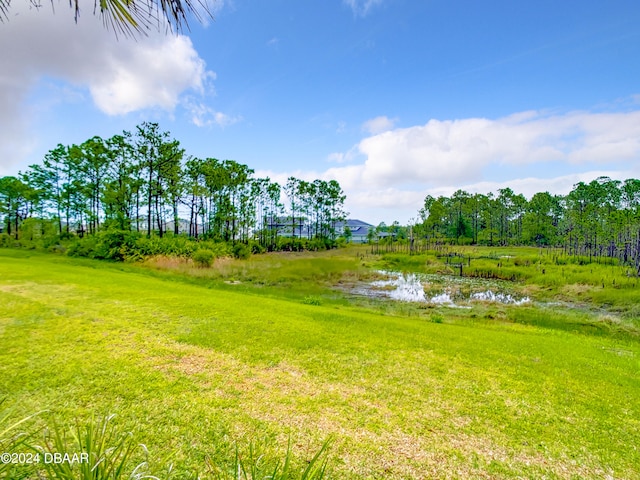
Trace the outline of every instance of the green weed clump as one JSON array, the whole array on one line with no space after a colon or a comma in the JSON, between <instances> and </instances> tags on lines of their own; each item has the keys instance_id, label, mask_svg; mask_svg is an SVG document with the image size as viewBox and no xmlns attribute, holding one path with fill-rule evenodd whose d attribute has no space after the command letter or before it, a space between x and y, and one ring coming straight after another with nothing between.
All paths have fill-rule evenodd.
<instances>
[{"instance_id":1,"label":"green weed clump","mask_svg":"<svg viewBox=\"0 0 640 480\"><path fill-rule=\"evenodd\" d=\"M192 255L192 259L197 266L203 268L211 267L212 264L215 257L215 255L213 251L206 249L199 249Z\"/></svg>"},{"instance_id":2,"label":"green weed clump","mask_svg":"<svg viewBox=\"0 0 640 480\"><path fill-rule=\"evenodd\" d=\"M303 303L307 305L314 305L318 306L321 305L321 300L319 297L315 296L307 296L303 299Z\"/></svg>"}]
</instances>

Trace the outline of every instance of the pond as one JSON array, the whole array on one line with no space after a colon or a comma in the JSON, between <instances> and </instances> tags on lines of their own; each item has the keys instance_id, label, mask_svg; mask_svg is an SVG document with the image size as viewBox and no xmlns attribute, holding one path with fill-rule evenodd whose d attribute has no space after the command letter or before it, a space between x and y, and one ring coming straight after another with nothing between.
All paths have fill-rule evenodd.
<instances>
[{"instance_id":1,"label":"pond","mask_svg":"<svg viewBox=\"0 0 640 480\"><path fill-rule=\"evenodd\" d=\"M495 281L430 274L404 273L389 271L377 271L384 279L358 284L349 289L352 294L410 302L419 302L456 307L467 307L474 302L487 302L514 305L521 305L531 302L531 298L524 296L519 296L509 291L506 285Z\"/></svg>"}]
</instances>

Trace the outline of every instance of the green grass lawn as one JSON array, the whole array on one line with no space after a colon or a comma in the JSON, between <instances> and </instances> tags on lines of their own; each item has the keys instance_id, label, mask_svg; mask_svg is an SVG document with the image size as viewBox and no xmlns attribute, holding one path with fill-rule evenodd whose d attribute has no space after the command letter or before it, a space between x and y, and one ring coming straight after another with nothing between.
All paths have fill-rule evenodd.
<instances>
[{"instance_id":1,"label":"green grass lawn","mask_svg":"<svg viewBox=\"0 0 640 480\"><path fill-rule=\"evenodd\" d=\"M640 478L640 344L632 338L576 333L544 323L545 310L501 309L502 321L488 321L471 312L429 311L371 308L333 296L325 291L322 283L338 279L346 268L359 273L363 263L354 255L265 256L190 275L181 267L161 270L12 250L0 250L0 394L13 407L16 418L47 409L32 422L38 425L68 424L114 413L120 429L134 431L136 441L147 446L155 474L173 462L175 478L186 478L197 472L204 477L232 465L236 444L242 453L253 443L267 461L282 457L290 441L296 465L302 468L329 438L333 439L329 454L331 479L485 478ZM319 306L304 301L309 295L320 296ZM523 317L538 315L540 327Z\"/></svg>"}]
</instances>

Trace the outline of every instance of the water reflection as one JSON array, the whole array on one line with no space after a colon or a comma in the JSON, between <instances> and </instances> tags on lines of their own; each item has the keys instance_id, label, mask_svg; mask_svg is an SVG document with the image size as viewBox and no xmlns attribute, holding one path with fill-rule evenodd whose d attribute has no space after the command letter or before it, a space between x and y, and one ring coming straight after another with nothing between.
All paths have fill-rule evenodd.
<instances>
[{"instance_id":1,"label":"water reflection","mask_svg":"<svg viewBox=\"0 0 640 480\"><path fill-rule=\"evenodd\" d=\"M504 290L504 287L495 282L483 282L476 279L468 279L435 275L427 275L412 273L404 273L385 271L379 271L378 273L385 276L385 280L377 280L367 284L361 284L354 288L353 293L373 297L389 298L395 300L411 302L423 302L440 305L458 306L472 302L488 302L515 305L520 305L531 301L529 297L519 297Z\"/></svg>"}]
</instances>

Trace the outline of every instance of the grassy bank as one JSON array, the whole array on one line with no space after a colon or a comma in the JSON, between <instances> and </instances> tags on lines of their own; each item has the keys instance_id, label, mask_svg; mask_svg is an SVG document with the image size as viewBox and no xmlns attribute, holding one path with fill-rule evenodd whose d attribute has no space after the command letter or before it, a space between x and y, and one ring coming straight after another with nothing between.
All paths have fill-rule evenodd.
<instances>
[{"instance_id":1,"label":"grassy bank","mask_svg":"<svg viewBox=\"0 0 640 480\"><path fill-rule=\"evenodd\" d=\"M447 311L404 315L401 309L364 308L326 292L322 283L309 278L309 271L324 270L326 282L339 279L346 268L356 274L369 260L351 254L323 260L322 256L276 257L220 265L217 270L202 270L198 279L187 275L183 265L150 268L0 249L0 392L21 416L46 409L33 423L66 422L114 413L121 428L134 431L137 441L146 445L159 475L169 462L174 464L175 479L232 468L235 446L258 445L266 461L282 458L290 441L293 459L300 471L328 438L333 438L330 467L332 478L604 478L636 478L640 461L640 345L632 339L576 334L570 331L514 321L474 321L468 312L450 324ZM280 258L281 266L264 272ZM503 309L503 315L511 320L512 310ZM318 302L304 302L311 296L321 298Z\"/></svg>"}]
</instances>

